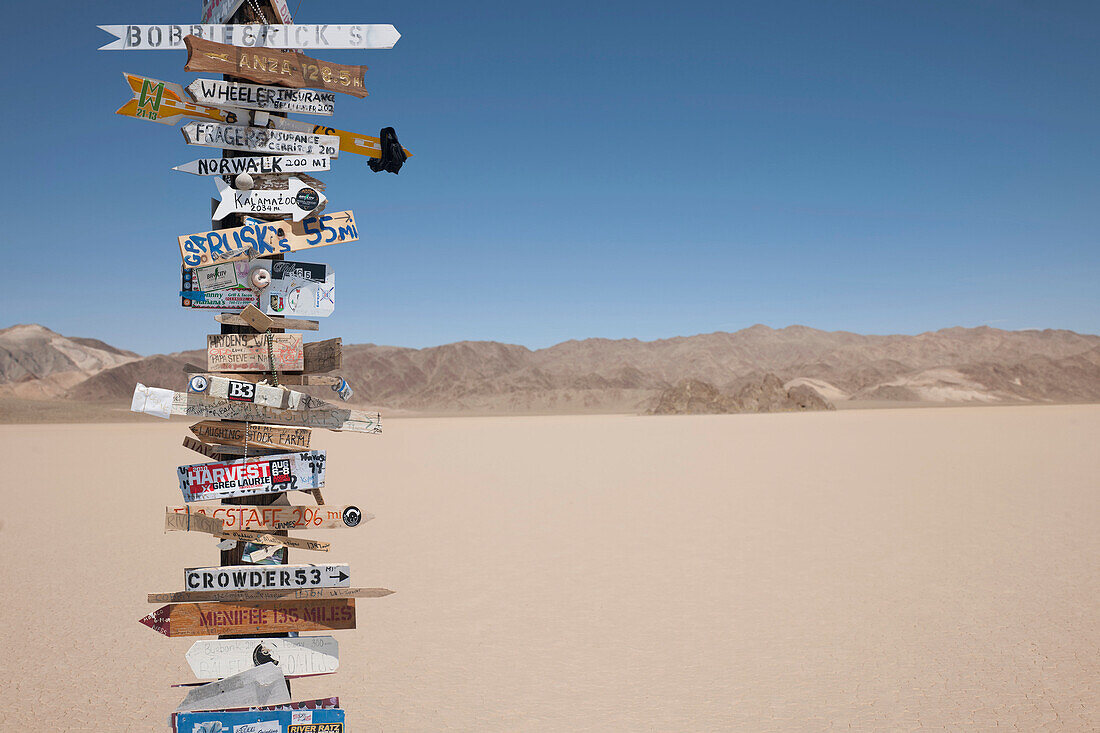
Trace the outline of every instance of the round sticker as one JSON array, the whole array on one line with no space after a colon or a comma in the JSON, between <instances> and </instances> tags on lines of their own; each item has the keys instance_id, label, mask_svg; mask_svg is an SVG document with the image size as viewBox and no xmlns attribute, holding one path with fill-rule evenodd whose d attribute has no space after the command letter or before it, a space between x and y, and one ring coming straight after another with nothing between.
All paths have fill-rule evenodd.
<instances>
[{"instance_id":1,"label":"round sticker","mask_svg":"<svg viewBox=\"0 0 1100 733\"><path fill-rule=\"evenodd\" d=\"M253 289L261 290L270 285L271 280L271 276L268 270L262 268L258 268L253 270L250 276L250 283Z\"/></svg>"},{"instance_id":2,"label":"round sticker","mask_svg":"<svg viewBox=\"0 0 1100 733\"><path fill-rule=\"evenodd\" d=\"M354 527L358 525L362 519L362 515L359 509L354 506L349 506L344 509L342 516L343 521L347 527Z\"/></svg>"},{"instance_id":3,"label":"round sticker","mask_svg":"<svg viewBox=\"0 0 1100 733\"><path fill-rule=\"evenodd\" d=\"M206 377L202 375L195 375L190 379L189 386L189 391L197 393L206 392L209 383Z\"/></svg>"},{"instance_id":4,"label":"round sticker","mask_svg":"<svg viewBox=\"0 0 1100 733\"><path fill-rule=\"evenodd\" d=\"M318 207L319 201L319 197L316 191L308 186L299 190L296 196L296 205L305 211L311 211Z\"/></svg>"}]
</instances>

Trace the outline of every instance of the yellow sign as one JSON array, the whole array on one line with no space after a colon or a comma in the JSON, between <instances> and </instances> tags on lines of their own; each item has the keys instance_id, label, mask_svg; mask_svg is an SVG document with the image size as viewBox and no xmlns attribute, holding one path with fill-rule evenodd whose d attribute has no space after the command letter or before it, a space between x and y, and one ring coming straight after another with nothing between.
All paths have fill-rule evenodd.
<instances>
[{"instance_id":1,"label":"yellow sign","mask_svg":"<svg viewBox=\"0 0 1100 733\"><path fill-rule=\"evenodd\" d=\"M204 119L233 124L241 120L247 120L247 114L239 110L208 106L189 102L181 85L126 73L123 76L133 92L133 98L116 111L117 114L171 125L183 118Z\"/></svg>"}]
</instances>

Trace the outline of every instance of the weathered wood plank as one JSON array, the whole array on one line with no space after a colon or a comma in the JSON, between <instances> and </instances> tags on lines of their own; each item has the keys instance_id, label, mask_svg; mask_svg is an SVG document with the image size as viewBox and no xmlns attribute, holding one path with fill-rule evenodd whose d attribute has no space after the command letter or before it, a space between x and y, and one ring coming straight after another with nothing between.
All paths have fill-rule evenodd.
<instances>
[{"instance_id":1,"label":"weathered wood plank","mask_svg":"<svg viewBox=\"0 0 1100 733\"><path fill-rule=\"evenodd\" d=\"M309 373L323 373L333 371L342 367L342 338L339 337L318 342L309 343L304 345L303 364L302 372Z\"/></svg>"},{"instance_id":2,"label":"weathered wood plank","mask_svg":"<svg viewBox=\"0 0 1100 733\"><path fill-rule=\"evenodd\" d=\"M143 624L168 637L196 636L237 635L350 629L355 629L355 600L351 598L247 602L223 602L168 604L139 620Z\"/></svg>"},{"instance_id":3,"label":"weathered wood plank","mask_svg":"<svg viewBox=\"0 0 1100 733\"><path fill-rule=\"evenodd\" d=\"M179 486L185 502L190 502L260 494L277 493L296 490L305 491L315 488L323 488L325 479L326 452L321 449L295 453L284 453L226 461L185 465L177 468Z\"/></svg>"},{"instance_id":4,"label":"weathered wood plank","mask_svg":"<svg viewBox=\"0 0 1100 733\"><path fill-rule=\"evenodd\" d=\"M190 505L165 507L167 512L197 518L212 519L222 524L217 530L239 530L262 531L353 528L373 519L374 515L362 512L358 507L351 505L296 506L292 505L235 505Z\"/></svg>"},{"instance_id":5,"label":"weathered wood plank","mask_svg":"<svg viewBox=\"0 0 1100 733\"><path fill-rule=\"evenodd\" d=\"M275 325L275 319L265 314L257 307L250 305L241 312L238 318L258 332L265 332L270 329Z\"/></svg>"},{"instance_id":6,"label":"weathered wood plank","mask_svg":"<svg viewBox=\"0 0 1100 733\"><path fill-rule=\"evenodd\" d=\"M185 658L197 679L216 679L225 678L268 662L275 662L286 675L311 675L335 673L339 666L339 645L333 636L303 636L289 639L267 638L255 638L196 641L186 653Z\"/></svg>"},{"instance_id":7,"label":"weathered wood plank","mask_svg":"<svg viewBox=\"0 0 1100 733\"><path fill-rule=\"evenodd\" d=\"M209 445L187 435L183 442L183 447L190 449L202 455L215 460L231 460L237 457L246 455L257 456L264 456L298 449L274 448L247 448L243 446L225 445Z\"/></svg>"},{"instance_id":8,"label":"weathered wood plank","mask_svg":"<svg viewBox=\"0 0 1100 733\"><path fill-rule=\"evenodd\" d=\"M327 552L330 548L329 543L299 538L293 538L246 530L228 530L223 527L221 521L209 516L198 514L184 514L173 512L170 508L166 508L165 531L197 531L223 539L229 539L273 547L286 547Z\"/></svg>"},{"instance_id":9,"label":"weathered wood plank","mask_svg":"<svg viewBox=\"0 0 1100 733\"><path fill-rule=\"evenodd\" d=\"M309 449L311 438L311 431L306 428L296 428L227 421L202 421L190 426L191 432L204 441L234 446L279 449L286 449L294 451Z\"/></svg>"},{"instance_id":10,"label":"weathered wood plank","mask_svg":"<svg viewBox=\"0 0 1100 733\"><path fill-rule=\"evenodd\" d=\"M278 374L281 385L296 386L331 386L335 391L345 383L344 379L337 376L316 375L287 372ZM224 371L212 372L204 367L188 363L184 363L183 371L189 374L205 374L211 376L219 376L239 380L257 382L270 380L270 374L257 373L229 372Z\"/></svg>"},{"instance_id":11,"label":"weathered wood plank","mask_svg":"<svg viewBox=\"0 0 1100 733\"><path fill-rule=\"evenodd\" d=\"M323 409L333 406L325 401L302 392L291 390L284 386L277 386L249 380L236 380L218 375L195 375L189 381L188 392L203 394L215 398L224 398L233 402L245 402L277 409L303 410L308 409Z\"/></svg>"},{"instance_id":12,"label":"weathered wood plank","mask_svg":"<svg viewBox=\"0 0 1100 733\"><path fill-rule=\"evenodd\" d=\"M319 331L319 322L312 320L295 319L276 317L268 317L272 321L271 328L310 331ZM255 327L245 321L240 315L228 313L220 313L215 315L215 320L220 323L228 325L249 326ZM256 307L250 303L250 307Z\"/></svg>"},{"instance_id":13,"label":"weathered wood plank","mask_svg":"<svg viewBox=\"0 0 1100 733\"><path fill-rule=\"evenodd\" d=\"M208 335L208 370L213 371L224 371L263 372L274 368L279 371L314 371L305 368L305 354L301 334L212 334ZM271 354L274 358L274 365L269 358L269 339Z\"/></svg>"},{"instance_id":14,"label":"weathered wood plank","mask_svg":"<svg viewBox=\"0 0 1100 733\"><path fill-rule=\"evenodd\" d=\"M209 601L240 601L244 602L259 601L317 599L330 598L378 598L390 595L395 591L383 588L374 588L339 587L326 588L231 590L212 590L184 591L147 594L149 603L179 603ZM246 566L253 569L258 566Z\"/></svg>"},{"instance_id":15,"label":"weathered wood plank","mask_svg":"<svg viewBox=\"0 0 1100 733\"><path fill-rule=\"evenodd\" d=\"M270 222L244 217L244 226L177 236L184 268L191 268L213 264L215 256L224 262L247 259L249 249L253 249L255 255L283 254L287 252L308 250L358 240L355 218L350 210L307 217L300 222L277 221ZM239 158L227 158L223 160L242 160Z\"/></svg>"}]
</instances>

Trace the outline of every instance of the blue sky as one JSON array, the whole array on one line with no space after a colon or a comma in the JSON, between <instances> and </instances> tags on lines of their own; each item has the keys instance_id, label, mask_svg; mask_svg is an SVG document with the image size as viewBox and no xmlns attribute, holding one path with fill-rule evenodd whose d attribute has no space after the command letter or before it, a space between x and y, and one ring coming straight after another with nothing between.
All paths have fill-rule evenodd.
<instances>
[{"instance_id":1,"label":"blue sky","mask_svg":"<svg viewBox=\"0 0 1100 733\"><path fill-rule=\"evenodd\" d=\"M739 2L373 3L303 0L298 22L393 22L403 35L393 51L312 51L321 59L369 65L366 100L338 94L335 117L332 126L372 134L391 124L414 155L399 176L371 173L360 156L343 153L325 176L331 211L354 210L361 241L317 250L310 258L336 267L338 307L319 335L415 347L482 338L541 347L574 337L658 338L740 328L759 323L875 333L913 333L956 325L1100 331L1099 46L1100 4L1093 2ZM91 336L144 353L199 347L216 326L210 315L179 308L177 235L208 230L212 181L169 170L201 154L174 128L112 114L129 96L121 71L187 84L184 52L97 52L109 39L95 24L197 22L199 0L86 3L16 4L5 11L10 32L3 48L5 114L0 118L7 176L3 251L9 276L0 292L0 326L37 321L67 335Z\"/></svg>"}]
</instances>

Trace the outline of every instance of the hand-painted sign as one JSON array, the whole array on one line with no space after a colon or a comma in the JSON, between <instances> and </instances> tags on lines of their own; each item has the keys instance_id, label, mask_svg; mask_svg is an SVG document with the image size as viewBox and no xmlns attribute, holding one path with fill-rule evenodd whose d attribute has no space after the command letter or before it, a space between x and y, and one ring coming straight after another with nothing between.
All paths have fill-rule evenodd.
<instances>
[{"instance_id":1,"label":"hand-painted sign","mask_svg":"<svg viewBox=\"0 0 1100 733\"><path fill-rule=\"evenodd\" d=\"M197 437L206 442L237 446L284 449L291 451L303 451L310 447L311 431L304 428L294 428L257 424L252 424L218 421L202 421L190 426L191 430Z\"/></svg>"},{"instance_id":2,"label":"hand-painted sign","mask_svg":"<svg viewBox=\"0 0 1100 733\"><path fill-rule=\"evenodd\" d=\"M208 371L264 372L273 368L279 371L302 371L304 366L303 343L301 334L208 334Z\"/></svg>"},{"instance_id":3,"label":"hand-painted sign","mask_svg":"<svg viewBox=\"0 0 1100 733\"><path fill-rule=\"evenodd\" d=\"M309 451L301 453L289 453L219 462L186 465L177 468L180 488L185 502L201 501L222 498L298 490L305 491L324 487L325 467L325 451Z\"/></svg>"},{"instance_id":4,"label":"hand-painted sign","mask_svg":"<svg viewBox=\"0 0 1100 733\"><path fill-rule=\"evenodd\" d=\"M213 397L225 398L231 401L249 402L277 409L319 409L330 407L329 403L305 393L265 384L260 384L246 380L235 380L220 376L195 375L189 382L188 392L203 393Z\"/></svg>"},{"instance_id":5,"label":"hand-painted sign","mask_svg":"<svg viewBox=\"0 0 1100 733\"><path fill-rule=\"evenodd\" d=\"M188 592L212 590L294 590L324 588L349 587L350 570L348 564L299 564L259 569L250 565L189 568L185 570L184 584Z\"/></svg>"},{"instance_id":6,"label":"hand-painted sign","mask_svg":"<svg viewBox=\"0 0 1100 733\"><path fill-rule=\"evenodd\" d=\"M324 317L332 314L335 306L335 292L334 271L328 265L285 261L271 262L271 284L259 294L260 308L264 313L272 315L310 317Z\"/></svg>"},{"instance_id":7,"label":"hand-painted sign","mask_svg":"<svg viewBox=\"0 0 1100 733\"><path fill-rule=\"evenodd\" d=\"M313 87L335 92L341 92L361 98L368 95L364 87L364 76L367 66L337 64L312 58L296 50L286 51L239 47L189 36L183 39L189 53L185 70L191 72L216 72L243 78L263 84L274 83L293 88Z\"/></svg>"},{"instance_id":8,"label":"hand-painted sign","mask_svg":"<svg viewBox=\"0 0 1100 733\"><path fill-rule=\"evenodd\" d=\"M393 26L386 24L326 25L303 24L285 25L157 24L149 25L99 25L98 27L116 37L98 50L183 50L186 37L191 36L247 48L292 49L390 49L401 36Z\"/></svg>"},{"instance_id":9,"label":"hand-painted sign","mask_svg":"<svg viewBox=\"0 0 1100 733\"><path fill-rule=\"evenodd\" d=\"M243 0L202 0L200 18L202 24L221 24L230 18L243 2Z\"/></svg>"},{"instance_id":10,"label":"hand-painted sign","mask_svg":"<svg viewBox=\"0 0 1100 733\"><path fill-rule=\"evenodd\" d=\"M313 155L323 155L334 158L339 156L340 140L335 136L323 135L278 129L193 121L186 124L180 128L187 144L243 151L304 156Z\"/></svg>"},{"instance_id":11,"label":"hand-painted sign","mask_svg":"<svg viewBox=\"0 0 1100 733\"><path fill-rule=\"evenodd\" d=\"M333 115L335 100L334 92L266 86L200 78L188 85L185 90L197 103L215 106L278 112L292 112L323 115Z\"/></svg>"},{"instance_id":12,"label":"hand-painted sign","mask_svg":"<svg viewBox=\"0 0 1100 733\"><path fill-rule=\"evenodd\" d=\"M231 712L215 711L179 713L177 720L178 730L182 733L264 733L345 733L345 711L341 709L322 709L316 710L257 712Z\"/></svg>"},{"instance_id":13,"label":"hand-painted sign","mask_svg":"<svg viewBox=\"0 0 1100 733\"><path fill-rule=\"evenodd\" d=\"M172 168L174 170L199 175L235 176L239 174L261 175L331 170L331 159L326 155L279 155L275 156L251 156L228 158L200 158Z\"/></svg>"},{"instance_id":14,"label":"hand-painted sign","mask_svg":"<svg viewBox=\"0 0 1100 733\"><path fill-rule=\"evenodd\" d=\"M215 679L227 677L268 662L276 663L285 675L304 675L327 674L335 672L339 665L338 644L335 638L330 636L307 636L287 639L269 638L258 638L196 641L186 653L186 660L198 679Z\"/></svg>"},{"instance_id":15,"label":"hand-painted sign","mask_svg":"<svg viewBox=\"0 0 1100 733\"><path fill-rule=\"evenodd\" d=\"M286 547L327 552L330 547L329 543L299 538L272 535L267 533L244 530L224 530L219 520L199 514L180 514L166 508L165 530L193 531L206 533L222 539L243 541L249 544L261 545L273 552L278 548Z\"/></svg>"},{"instance_id":16,"label":"hand-painted sign","mask_svg":"<svg viewBox=\"0 0 1100 733\"><path fill-rule=\"evenodd\" d=\"M259 706L223 709L218 712L251 712L277 710L297 710L306 711L339 708L340 704L338 696L297 702L291 702L281 705ZM172 733L194 733L194 727L186 730L177 727L177 718L181 713L172 712L170 723Z\"/></svg>"},{"instance_id":17,"label":"hand-painted sign","mask_svg":"<svg viewBox=\"0 0 1100 733\"><path fill-rule=\"evenodd\" d=\"M238 530L263 531L349 528L356 527L374 518L372 514L365 513L355 506L326 505L318 506L255 505L230 505L192 506L166 506L166 512L194 521L199 517L211 522L220 522L218 530Z\"/></svg>"},{"instance_id":18,"label":"hand-painted sign","mask_svg":"<svg viewBox=\"0 0 1100 733\"><path fill-rule=\"evenodd\" d=\"M136 387L130 410L168 419L171 414L208 418L298 426L343 431L378 434L382 432L379 414L333 407L309 410L278 410L248 403L238 403L197 394L147 387L139 383Z\"/></svg>"},{"instance_id":19,"label":"hand-painted sign","mask_svg":"<svg viewBox=\"0 0 1100 733\"><path fill-rule=\"evenodd\" d=\"M224 590L184 591L165 593L147 593L148 603L180 603L206 601L243 601L292 600L331 598L357 598L361 597L378 598L393 594L391 590L383 588L321 588L258 590ZM256 570L256 565L245 566Z\"/></svg>"},{"instance_id":20,"label":"hand-painted sign","mask_svg":"<svg viewBox=\"0 0 1100 733\"><path fill-rule=\"evenodd\" d=\"M257 189L237 190L227 184L219 177L214 179L222 201L212 215L213 219L220 220L229 214L239 212L255 214L291 214L293 221L299 221L326 202L327 198L324 193L295 177L289 179L287 189L263 190Z\"/></svg>"},{"instance_id":21,"label":"hand-painted sign","mask_svg":"<svg viewBox=\"0 0 1100 733\"><path fill-rule=\"evenodd\" d=\"M140 619L141 623L168 637L236 635L350 629L355 628L355 602L353 598L337 599L268 601L243 603L197 603L169 604Z\"/></svg>"},{"instance_id":22,"label":"hand-painted sign","mask_svg":"<svg viewBox=\"0 0 1100 733\"><path fill-rule=\"evenodd\" d=\"M248 115L242 110L209 106L190 102L180 85L123 72L124 78L133 91L133 97L115 112L117 114L172 125L183 118L204 119L232 124L242 120Z\"/></svg>"},{"instance_id":23,"label":"hand-painted sign","mask_svg":"<svg viewBox=\"0 0 1100 733\"><path fill-rule=\"evenodd\" d=\"M285 682L285 675L278 665L269 662L221 680L192 688L177 708L176 712L185 713L200 710L214 710L225 707L284 704L290 702L289 688ZM184 730L191 730L182 719L177 719L177 725L184 726ZM266 712L261 715L278 715L274 712ZM201 732L201 727L195 726Z\"/></svg>"},{"instance_id":24,"label":"hand-painted sign","mask_svg":"<svg viewBox=\"0 0 1100 733\"><path fill-rule=\"evenodd\" d=\"M311 122L279 117L270 117L269 124L275 129L335 137L338 139L338 148L342 151L377 158L381 157L381 142L380 138L337 129L321 125L316 125ZM411 152L406 149L402 148L406 156L412 156Z\"/></svg>"},{"instance_id":25,"label":"hand-painted sign","mask_svg":"<svg viewBox=\"0 0 1100 733\"><path fill-rule=\"evenodd\" d=\"M246 258L246 249L252 248L260 255L275 254L312 249L335 244L357 241L358 237L355 219L351 211L343 211L308 217L298 222L279 221L269 222L245 217L245 226L179 236L178 241L184 268L190 268L211 264L214 256L236 251L240 253L221 261Z\"/></svg>"}]
</instances>

